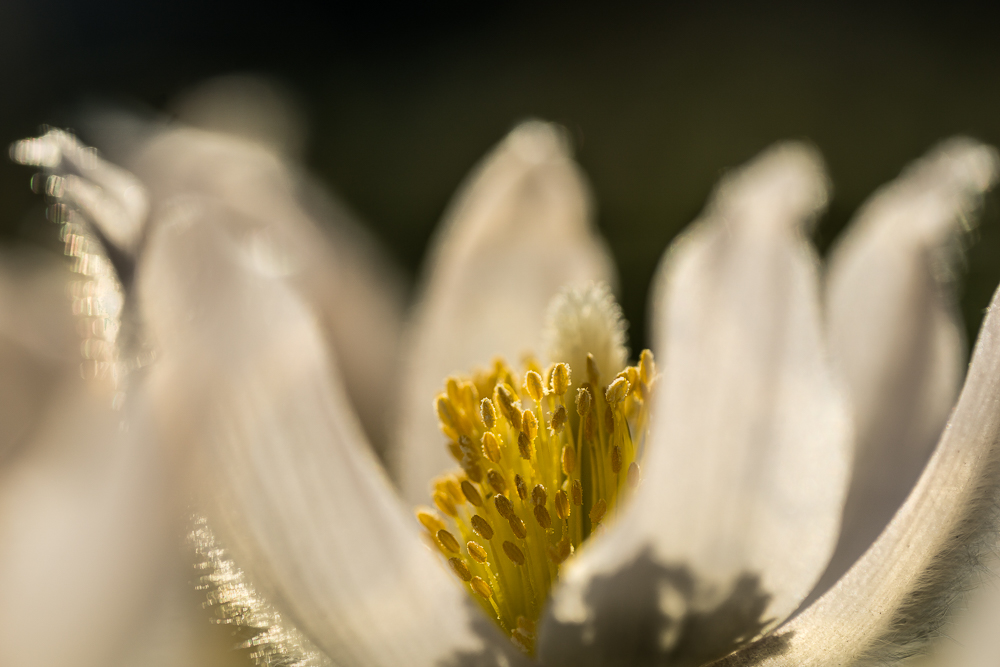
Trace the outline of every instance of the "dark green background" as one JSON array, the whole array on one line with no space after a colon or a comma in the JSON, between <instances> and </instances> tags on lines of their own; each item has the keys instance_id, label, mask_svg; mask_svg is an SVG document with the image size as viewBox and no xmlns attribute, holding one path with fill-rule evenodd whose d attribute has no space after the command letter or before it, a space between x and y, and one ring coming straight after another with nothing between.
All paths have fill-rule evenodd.
<instances>
[{"instance_id":1,"label":"dark green background","mask_svg":"<svg viewBox=\"0 0 1000 667\"><path fill-rule=\"evenodd\" d=\"M960 3L934 8L866 3L717 3L620 5L442 2L327 4L321 9L282 2L262 12L238 5L156 0L142 3L8 2L0 6L0 142L35 132L39 123L72 124L76 105L97 99L140 108L163 108L175 93L209 75L250 70L276 76L297 92L312 123L308 163L368 223L410 275L415 275L429 236L454 189L471 165L519 119L535 115L567 125L597 197L600 225L620 264L625 312L633 324L633 345L642 345L647 284L660 253L677 231L696 216L721 171L745 160L778 138L807 138L819 146L828 161L836 189L833 203L816 236L824 249L866 195L941 138L960 132L1000 144L1000 42L996 12L988 4ZM972 253L962 301L966 319L973 331L1000 276L1000 232L992 199ZM0 232L38 241L40 203L28 193L26 169L0 165Z\"/></svg>"}]
</instances>

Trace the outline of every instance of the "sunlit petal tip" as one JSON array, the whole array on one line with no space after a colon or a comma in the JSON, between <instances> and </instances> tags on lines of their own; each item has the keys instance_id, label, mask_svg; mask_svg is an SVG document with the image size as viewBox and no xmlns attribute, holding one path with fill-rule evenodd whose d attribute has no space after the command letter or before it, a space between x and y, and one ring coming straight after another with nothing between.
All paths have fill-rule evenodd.
<instances>
[{"instance_id":1,"label":"sunlit petal tip","mask_svg":"<svg viewBox=\"0 0 1000 667\"><path fill-rule=\"evenodd\" d=\"M943 142L906 168L897 179L878 190L865 205L831 253L826 279L826 330L831 351L850 396L857 431L854 472L845 508L842 534L835 553L813 597L828 589L877 537L914 485L943 429L959 392L966 365L965 337L955 294L955 270L960 263L963 233L976 224L984 193L997 178L997 155L994 149L969 139L957 138Z\"/></svg>"},{"instance_id":2,"label":"sunlit petal tip","mask_svg":"<svg viewBox=\"0 0 1000 667\"><path fill-rule=\"evenodd\" d=\"M592 281L614 282L614 271L608 250L593 226L591 200L586 180L569 155L569 145L560 127L533 119L517 126L476 166L456 194L434 239L405 350L404 391L393 471L405 498L414 504L425 501L430 480L450 466L451 458L441 441L435 415L428 405L446 376L489 364L497 355L517 363L525 353L542 354L542 329L550 300L566 284L582 285Z\"/></svg>"},{"instance_id":3,"label":"sunlit petal tip","mask_svg":"<svg viewBox=\"0 0 1000 667\"><path fill-rule=\"evenodd\" d=\"M821 572L835 543L849 467L850 423L845 403L828 364L820 316L818 261L801 230L825 204L828 186L820 158L810 146L793 143L778 145L725 177L698 223L666 253L657 279L653 343L658 365L663 367L653 404L653 424L643 470L643 481L617 522L568 564L543 628L540 651L557 664L602 664L625 651L631 662L707 663L772 627L796 608Z\"/></svg>"},{"instance_id":4,"label":"sunlit petal tip","mask_svg":"<svg viewBox=\"0 0 1000 667\"><path fill-rule=\"evenodd\" d=\"M746 655L736 654L720 665L819 666L834 664L900 664L903 659L924 651L930 641L939 638L943 624L964 605L970 584L996 550L998 491L1000 487L1000 380L1000 290L996 292L982 327L962 393L936 449L915 488L879 538L829 591L779 631L777 643L749 648Z\"/></svg>"},{"instance_id":5,"label":"sunlit petal tip","mask_svg":"<svg viewBox=\"0 0 1000 667\"><path fill-rule=\"evenodd\" d=\"M773 145L746 165L734 170L725 176L715 191L708 211L728 218L741 219L744 215L756 224L789 224L795 226L808 226L815 222L816 216L827 204L831 187L821 155L813 145L802 142L788 141Z\"/></svg>"}]
</instances>

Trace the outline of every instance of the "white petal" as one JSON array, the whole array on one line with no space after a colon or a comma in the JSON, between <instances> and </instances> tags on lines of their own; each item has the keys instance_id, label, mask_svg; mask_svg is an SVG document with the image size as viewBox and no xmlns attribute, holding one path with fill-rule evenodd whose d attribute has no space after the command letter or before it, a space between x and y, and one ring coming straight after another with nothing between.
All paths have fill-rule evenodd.
<instances>
[{"instance_id":1,"label":"white petal","mask_svg":"<svg viewBox=\"0 0 1000 667\"><path fill-rule=\"evenodd\" d=\"M73 136L55 128L40 138L17 141L11 148L11 156L20 163L41 166L53 174L47 178L45 189L47 194L80 209L111 243L126 253L133 253L141 237L149 208L146 192L141 183L130 173L100 158L94 149L83 145Z\"/></svg>"},{"instance_id":2,"label":"white petal","mask_svg":"<svg viewBox=\"0 0 1000 667\"><path fill-rule=\"evenodd\" d=\"M422 297L417 308L407 352L407 365L398 443L399 456L393 473L407 501L420 504L428 499L430 480L453 464L444 446L431 403L448 375L487 365L498 354L515 363L526 353L542 354L542 333L548 303L563 285L610 279L613 269L603 244L592 229L589 197L583 177L570 157L566 141L557 127L534 120L519 125L473 172L452 203L432 252Z\"/></svg>"},{"instance_id":3,"label":"white petal","mask_svg":"<svg viewBox=\"0 0 1000 667\"><path fill-rule=\"evenodd\" d=\"M23 444L44 414L49 396L62 377L77 370L79 340L74 331L67 293L69 274L63 262L23 251L0 253L0 426L0 465L19 444Z\"/></svg>"},{"instance_id":4,"label":"white petal","mask_svg":"<svg viewBox=\"0 0 1000 667\"><path fill-rule=\"evenodd\" d=\"M394 391L398 383L397 351L403 313L402 281L374 243L340 206L314 183L262 147L239 138L188 129L163 132L132 160L136 173L149 184L155 207L171 206L179 197L204 196L220 200L241 215L241 230L254 261L266 270L289 276L318 315L329 340L337 352L348 391L366 429L380 452L389 438Z\"/></svg>"},{"instance_id":5,"label":"white petal","mask_svg":"<svg viewBox=\"0 0 1000 667\"><path fill-rule=\"evenodd\" d=\"M257 263L247 239L239 235L243 215L209 200L192 199L171 218L160 220L139 280L143 308L162 349L161 402L163 423L178 444L189 443L201 453L202 490L216 528L261 591L340 666L436 665L469 654L492 660L494 648L507 645L418 537L416 520L403 508L368 447L349 410L315 318L289 281Z\"/></svg>"},{"instance_id":6,"label":"white petal","mask_svg":"<svg viewBox=\"0 0 1000 667\"><path fill-rule=\"evenodd\" d=\"M76 377L50 393L50 409L28 447L0 472L0 664L31 667L98 666L114 664L130 634L145 617L145 608L171 532L164 500L169 489L167 469L141 415L111 411L111 397L87 387Z\"/></svg>"},{"instance_id":7,"label":"white petal","mask_svg":"<svg viewBox=\"0 0 1000 667\"><path fill-rule=\"evenodd\" d=\"M942 431L960 389L965 363L964 335L953 292L952 267L958 258L958 234L981 203L983 191L995 181L997 168L995 151L970 140L955 139L943 144L909 168L898 179L878 192L859 214L857 221L832 255L827 282L827 327L831 350L849 390L857 433L854 473L845 508L841 538L833 558L814 595L830 587L877 537L913 487Z\"/></svg>"},{"instance_id":8,"label":"white petal","mask_svg":"<svg viewBox=\"0 0 1000 667\"><path fill-rule=\"evenodd\" d=\"M803 613L758 646L749 646L745 655L733 656L732 665L753 664L802 667L816 665L889 664L921 650L959 605L985 554L995 548L1000 476L1000 294L998 290L985 320L961 395L936 450L912 493L879 538L837 584Z\"/></svg>"},{"instance_id":9,"label":"white petal","mask_svg":"<svg viewBox=\"0 0 1000 667\"><path fill-rule=\"evenodd\" d=\"M848 470L849 420L825 359L818 299L817 261L801 229L826 202L826 183L819 156L802 144L777 145L723 181L701 221L667 253L657 285L654 344L661 375L654 400L653 426L641 485L621 519L568 566L542 637L544 659L562 652L559 663L599 664L621 654L631 659L696 665L724 655L793 611L821 573L836 538Z\"/></svg>"}]
</instances>

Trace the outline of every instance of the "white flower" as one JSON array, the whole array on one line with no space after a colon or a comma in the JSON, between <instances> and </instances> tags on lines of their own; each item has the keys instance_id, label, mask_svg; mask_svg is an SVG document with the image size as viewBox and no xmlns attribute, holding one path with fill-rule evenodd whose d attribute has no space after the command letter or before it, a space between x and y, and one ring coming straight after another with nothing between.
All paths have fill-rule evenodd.
<instances>
[{"instance_id":1,"label":"white flower","mask_svg":"<svg viewBox=\"0 0 1000 667\"><path fill-rule=\"evenodd\" d=\"M667 251L654 284L652 341L660 372L640 486L617 520L565 565L537 635L538 658L545 664L701 664L836 665L896 662L933 640L996 532L995 505L1000 484L1000 313L988 313L961 395L962 341L948 283L955 238L997 176L994 151L965 139L943 144L872 198L823 271L805 235L827 200L827 181L815 150L799 144L780 144L724 178L701 218ZM73 163L73 140L57 133L18 146L20 160L81 176L56 195L91 218L107 239L136 263L125 306L134 305L132 335L156 351L157 362L128 389L152 407L152 430L182 459L192 459L200 507L262 595L336 666L514 664L526 660L493 626L423 542L408 505L426 501L428 481L448 464L429 404L446 376L501 356L541 349L546 306L563 285L613 279L609 257L590 225L587 190L557 127L534 121L518 126L469 178L440 232L405 341L402 365L394 358L394 297L384 297L371 269L321 234L290 170L267 150L230 137L183 129L161 130L125 161L149 194L149 215L106 179ZM371 429L398 413L391 482L366 441L356 409ZM793 617L826 570L815 600ZM107 195L110 203L88 207L86 194Z\"/></svg>"}]
</instances>

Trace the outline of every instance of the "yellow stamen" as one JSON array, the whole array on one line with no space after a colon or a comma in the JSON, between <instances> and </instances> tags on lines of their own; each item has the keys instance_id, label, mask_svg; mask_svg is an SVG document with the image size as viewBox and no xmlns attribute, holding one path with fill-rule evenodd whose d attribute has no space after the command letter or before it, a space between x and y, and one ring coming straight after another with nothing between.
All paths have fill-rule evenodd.
<instances>
[{"instance_id":1,"label":"yellow stamen","mask_svg":"<svg viewBox=\"0 0 1000 667\"><path fill-rule=\"evenodd\" d=\"M435 479L432 488L434 508L418 507L415 515L453 571L475 594L481 608L526 652L535 650L535 623L545 607L545 600L565 562L607 517L616 516L622 497L641 482L637 460L648 423L647 406L656 375L651 353L643 352L638 366L599 369L593 356L587 356L586 381L575 390L574 405L568 404L572 370L566 362L553 363L543 373L536 361L529 359L521 383L502 359L466 378L450 377L433 403L449 450L462 469ZM531 398L530 409L522 409L522 398ZM601 384L601 369L611 383Z\"/></svg>"}]
</instances>

